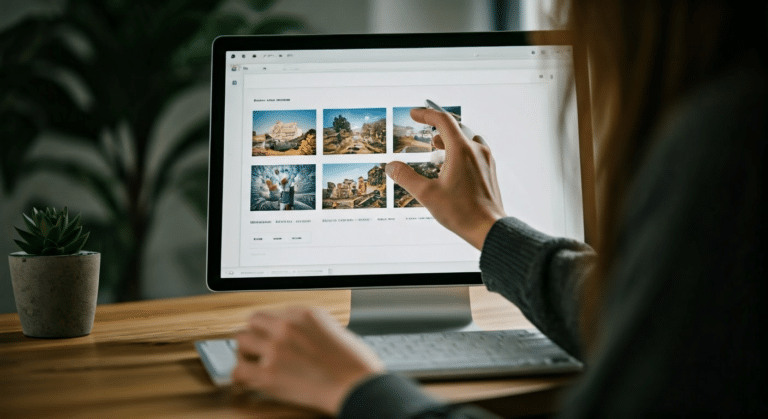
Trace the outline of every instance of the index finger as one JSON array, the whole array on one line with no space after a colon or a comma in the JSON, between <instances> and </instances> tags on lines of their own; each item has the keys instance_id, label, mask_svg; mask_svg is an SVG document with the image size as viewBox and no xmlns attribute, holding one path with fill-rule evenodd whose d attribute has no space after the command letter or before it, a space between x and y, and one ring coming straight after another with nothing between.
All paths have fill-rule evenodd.
<instances>
[{"instance_id":1,"label":"index finger","mask_svg":"<svg viewBox=\"0 0 768 419\"><path fill-rule=\"evenodd\" d=\"M444 143L448 142L459 141L468 142L470 139L465 138L455 118L449 114L444 112L440 112L432 109L418 108L413 108L410 113L411 117L414 121L427 124L436 127Z\"/></svg>"}]
</instances>

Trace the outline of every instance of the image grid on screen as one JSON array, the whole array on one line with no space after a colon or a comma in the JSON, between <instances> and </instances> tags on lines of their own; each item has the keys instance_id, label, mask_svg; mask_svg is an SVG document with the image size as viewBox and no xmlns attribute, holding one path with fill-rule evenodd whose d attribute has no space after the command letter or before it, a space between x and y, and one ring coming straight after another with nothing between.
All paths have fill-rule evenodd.
<instances>
[{"instance_id":1,"label":"image grid on screen","mask_svg":"<svg viewBox=\"0 0 768 419\"><path fill-rule=\"evenodd\" d=\"M257 157L263 156L308 155L315 154L316 130L316 110L274 110L252 111L252 156Z\"/></svg>"},{"instance_id":2,"label":"image grid on screen","mask_svg":"<svg viewBox=\"0 0 768 419\"><path fill-rule=\"evenodd\" d=\"M327 109L323 111L323 154L377 154L386 153L386 108L359 108L357 109Z\"/></svg>"}]
</instances>

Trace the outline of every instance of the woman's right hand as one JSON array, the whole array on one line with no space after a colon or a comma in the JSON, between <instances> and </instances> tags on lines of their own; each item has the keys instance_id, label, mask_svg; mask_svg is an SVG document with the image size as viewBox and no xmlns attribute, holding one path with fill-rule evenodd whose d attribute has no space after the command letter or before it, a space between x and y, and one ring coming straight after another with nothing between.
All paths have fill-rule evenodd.
<instances>
[{"instance_id":1,"label":"woman's right hand","mask_svg":"<svg viewBox=\"0 0 768 419\"><path fill-rule=\"evenodd\" d=\"M398 184L404 188L429 210L436 220L478 249L482 249L482 245L489 230L498 219L506 216L503 207L496 177L495 163L489 148L479 135L470 140L464 136L455 119L449 114L429 109L412 109L411 114L412 120L436 127L439 133L432 139L436 148L445 150L445 160L437 179L427 179L417 173L405 163L394 161L386 165L386 173Z\"/></svg>"}]
</instances>

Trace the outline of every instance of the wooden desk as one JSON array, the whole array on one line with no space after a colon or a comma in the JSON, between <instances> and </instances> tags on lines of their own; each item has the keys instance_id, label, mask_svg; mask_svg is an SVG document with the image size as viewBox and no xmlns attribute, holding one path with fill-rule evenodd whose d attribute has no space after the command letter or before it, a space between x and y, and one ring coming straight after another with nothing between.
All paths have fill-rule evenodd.
<instances>
[{"instance_id":1,"label":"wooden desk","mask_svg":"<svg viewBox=\"0 0 768 419\"><path fill-rule=\"evenodd\" d=\"M187 418L200 417L254 418L318 417L313 412L215 388L209 379L193 346L194 340L226 337L238 330L246 317L257 306L309 304L324 306L343 323L348 322L350 291L303 291L215 294L175 299L146 301L98 306L92 335L70 339L37 339L24 337L17 314L0 314L0 418L77 417L100 418L139 417ZM426 385L427 390L438 397L457 402L474 402L508 416L548 413L555 410L555 394L572 378L571 376L432 383ZM476 286L471 291L474 316L480 327L489 330L531 327L529 323L514 306L501 297Z\"/></svg>"}]
</instances>

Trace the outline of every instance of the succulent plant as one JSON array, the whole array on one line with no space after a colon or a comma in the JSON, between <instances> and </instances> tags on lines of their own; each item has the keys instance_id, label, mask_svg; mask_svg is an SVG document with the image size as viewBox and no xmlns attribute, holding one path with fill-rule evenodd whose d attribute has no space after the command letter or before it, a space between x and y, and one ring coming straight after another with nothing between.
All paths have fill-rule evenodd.
<instances>
[{"instance_id":1,"label":"succulent plant","mask_svg":"<svg viewBox=\"0 0 768 419\"><path fill-rule=\"evenodd\" d=\"M23 214L23 220L28 232L18 228L15 228L23 240L14 240L21 250L31 255L69 255L77 253L81 250L88 238L90 232L84 234L79 214L70 222L67 207L60 211L50 207L41 212L33 207L33 218Z\"/></svg>"}]
</instances>

